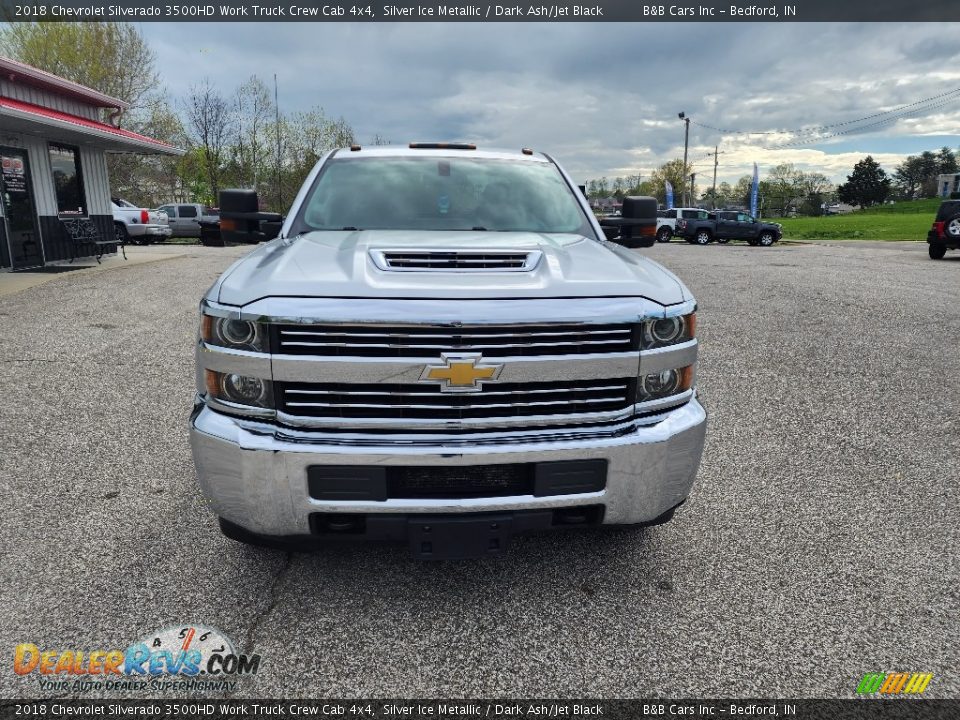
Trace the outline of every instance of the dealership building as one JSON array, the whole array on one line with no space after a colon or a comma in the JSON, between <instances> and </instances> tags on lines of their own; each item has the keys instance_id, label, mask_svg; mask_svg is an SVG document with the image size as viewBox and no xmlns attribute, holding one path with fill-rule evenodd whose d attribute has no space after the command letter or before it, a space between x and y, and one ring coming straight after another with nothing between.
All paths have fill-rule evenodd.
<instances>
[{"instance_id":1,"label":"dealership building","mask_svg":"<svg viewBox=\"0 0 960 720\"><path fill-rule=\"evenodd\" d=\"M127 103L52 74L0 56L0 230L0 271L36 268L70 259L76 251L61 221L70 218L87 218L94 224L101 240L115 238L106 153L181 154L174 146L118 127L120 116L128 108ZM95 252L90 246L82 254Z\"/></svg>"}]
</instances>

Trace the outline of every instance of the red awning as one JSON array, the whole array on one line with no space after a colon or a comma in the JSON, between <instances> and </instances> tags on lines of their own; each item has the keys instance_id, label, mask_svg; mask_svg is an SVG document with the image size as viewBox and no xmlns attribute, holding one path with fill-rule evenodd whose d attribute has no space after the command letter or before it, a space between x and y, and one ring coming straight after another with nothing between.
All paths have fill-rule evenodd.
<instances>
[{"instance_id":1,"label":"red awning","mask_svg":"<svg viewBox=\"0 0 960 720\"><path fill-rule=\"evenodd\" d=\"M68 132L71 135L85 136L86 139L96 139L98 144L110 151L181 155L183 151L167 143L127 130L72 114L5 97L0 97L0 115L5 119L4 126L15 131L36 132L35 125L38 124ZM24 126L34 122L34 128Z\"/></svg>"}]
</instances>

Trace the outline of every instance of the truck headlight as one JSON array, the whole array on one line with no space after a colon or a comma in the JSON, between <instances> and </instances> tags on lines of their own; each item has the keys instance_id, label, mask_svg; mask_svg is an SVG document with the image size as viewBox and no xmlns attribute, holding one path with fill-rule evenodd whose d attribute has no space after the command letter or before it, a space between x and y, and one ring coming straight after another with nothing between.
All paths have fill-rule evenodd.
<instances>
[{"instance_id":1,"label":"truck headlight","mask_svg":"<svg viewBox=\"0 0 960 720\"><path fill-rule=\"evenodd\" d=\"M260 352L269 352L269 334L265 325L248 320L213 316L204 314L201 318L201 338L208 344L222 347Z\"/></svg>"},{"instance_id":2,"label":"truck headlight","mask_svg":"<svg viewBox=\"0 0 960 720\"><path fill-rule=\"evenodd\" d=\"M693 365L681 368L664 370L660 372L640 376L638 381L637 402L644 402L661 399L687 391L692 387L693 375Z\"/></svg>"},{"instance_id":3,"label":"truck headlight","mask_svg":"<svg viewBox=\"0 0 960 720\"><path fill-rule=\"evenodd\" d=\"M273 409L273 400L272 385L270 381L233 373L223 373L210 370L206 370L206 388L209 395L216 399L236 404L266 409Z\"/></svg>"},{"instance_id":4,"label":"truck headlight","mask_svg":"<svg viewBox=\"0 0 960 720\"><path fill-rule=\"evenodd\" d=\"M696 313L691 313L687 315L650 319L643 323L642 338L642 349L652 349L689 341L695 337L696 323Z\"/></svg>"}]
</instances>

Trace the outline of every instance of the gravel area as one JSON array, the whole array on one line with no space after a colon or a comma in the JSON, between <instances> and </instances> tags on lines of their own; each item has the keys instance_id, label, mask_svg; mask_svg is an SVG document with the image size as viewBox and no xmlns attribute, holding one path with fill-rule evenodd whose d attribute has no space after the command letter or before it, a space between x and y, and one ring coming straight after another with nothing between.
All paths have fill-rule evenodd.
<instances>
[{"instance_id":1,"label":"gravel area","mask_svg":"<svg viewBox=\"0 0 960 720\"><path fill-rule=\"evenodd\" d=\"M933 672L927 697L960 697L960 502L956 499L960 474L960 252L933 263L921 243L781 245L768 249L736 245L699 247L675 242L642 251L681 275L699 300L700 393L710 415L706 449L694 493L671 524L651 529L588 530L519 539L504 559L435 564L412 561L404 548L358 547L306 555L245 547L222 537L197 488L188 442L197 302L204 291L243 248L194 248L183 257L95 272L68 273L37 287L0 298L0 478L5 491L1 527L0 646L10 661L15 644L29 641L45 649L119 649L161 627L197 623L220 629L245 652L262 654L260 674L242 680L236 696L283 697L645 697L850 697L864 672ZM34 674L18 678L8 666L0 676L0 697L47 697Z\"/></svg>"}]
</instances>

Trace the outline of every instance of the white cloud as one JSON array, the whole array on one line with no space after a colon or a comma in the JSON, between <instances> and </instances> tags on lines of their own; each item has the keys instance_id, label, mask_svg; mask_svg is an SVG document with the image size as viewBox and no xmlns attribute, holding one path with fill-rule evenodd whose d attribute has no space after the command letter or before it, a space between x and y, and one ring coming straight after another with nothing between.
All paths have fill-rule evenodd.
<instances>
[{"instance_id":1,"label":"white cloud","mask_svg":"<svg viewBox=\"0 0 960 720\"><path fill-rule=\"evenodd\" d=\"M364 143L378 133L396 143L416 139L469 139L487 145L539 148L560 159L577 179L650 172L661 163L683 155L683 124L676 116L680 110L702 125L690 124L690 154L700 173L712 175L712 159L703 156L721 146L719 178L735 180L751 171L754 160L766 168L786 161L841 182L857 160L870 153L890 171L904 156L941 145L939 136L960 136L960 94L945 97L951 105L921 104L895 121L855 134L821 140L816 147L778 147L814 135L795 131L833 124L835 132L858 126L849 122L960 88L960 45L941 40L960 26L937 24L527 24L249 24L149 25L148 39L158 49L158 68L175 97L206 76L229 92L254 72L269 81L278 73L282 106L289 111L321 106L332 116L344 116ZM704 126L775 134L745 135L714 131Z\"/></svg>"}]
</instances>

